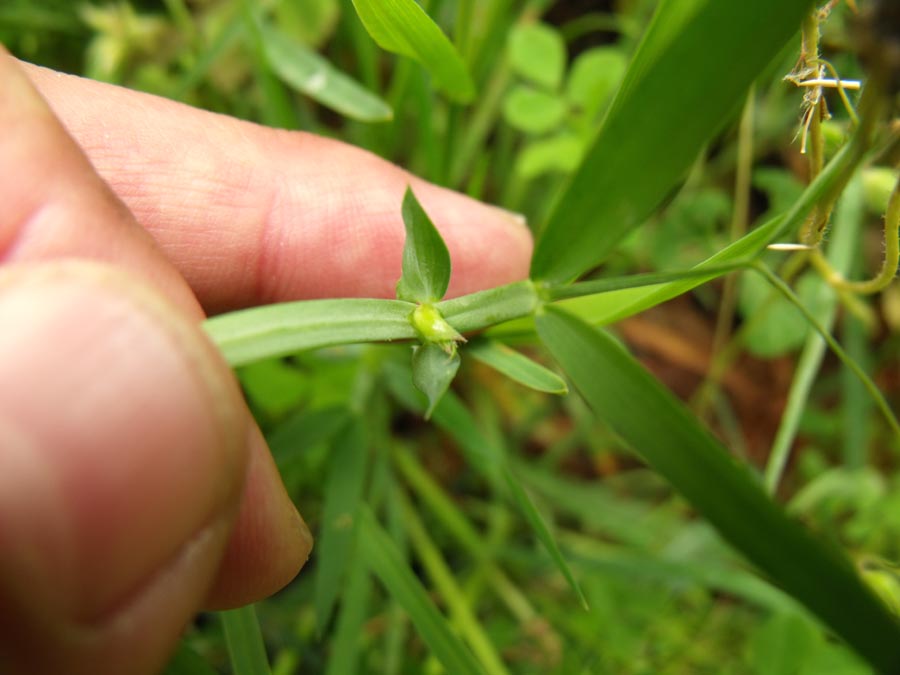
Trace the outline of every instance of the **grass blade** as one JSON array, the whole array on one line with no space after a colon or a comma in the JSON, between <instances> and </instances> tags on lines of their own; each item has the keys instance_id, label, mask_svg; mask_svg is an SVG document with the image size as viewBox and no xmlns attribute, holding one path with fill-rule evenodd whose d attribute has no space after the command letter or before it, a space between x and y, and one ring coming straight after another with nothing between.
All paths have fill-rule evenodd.
<instances>
[{"instance_id":1,"label":"grass blade","mask_svg":"<svg viewBox=\"0 0 900 675\"><path fill-rule=\"evenodd\" d=\"M561 197L538 242L532 264L532 277L552 283L567 282L602 261L618 241L650 215L686 172L703 146L715 136L738 108L750 84L797 30L810 0L757 0L753 2L729 2L725 0L663 1L631 63L623 83L589 151Z\"/></svg>"},{"instance_id":2,"label":"grass blade","mask_svg":"<svg viewBox=\"0 0 900 675\"><path fill-rule=\"evenodd\" d=\"M849 561L839 552L820 542L769 498L754 475L745 466L738 464L677 400L608 335L551 306L536 319L539 335L593 409L709 520L729 542L770 577L772 581L809 608L881 672L897 672L900 667L900 624L863 583Z\"/></svg>"},{"instance_id":3,"label":"grass blade","mask_svg":"<svg viewBox=\"0 0 900 675\"><path fill-rule=\"evenodd\" d=\"M372 590L372 581L364 558L356 556L348 572L346 586L331 646L331 655L325 675L353 675L357 670L366 614Z\"/></svg>"},{"instance_id":4,"label":"grass blade","mask_svg":"<svg viewBox=\"0 0 900 675\"><path fill-rule=\"evenodd\" d=\"M509 467L504 467L504 477L512 495L514 501L538 538L551 557L554 563L578 598L583 608L588 609L588 604L586 598L571 569L549 529L530 497L519 480L513 473Z\"/></svg>"},{"instance_id":5,"label":"grass blade","mask_svg":"<svg viewBox=\"0 0 900 675\"><path fill-rule=\"evenodd\" d=\"M361 21L372 38L385 50L411 58L421 64L431 75L437 87L458 103L466 103L471 101L475 93L474 85L463 61L449 39L414 0L353 0L353 4Z\"/></svg>"},{"instance_id":6,"label":"grass blade","mask_svg":"<svg viewBox=\"0 0 900 675\"><path fill-rule=\"evenodd\" d=\"M449 354L442 346L432 343L426 343L416 348L412 358L412 378L414 386L427 397L428 403L424 416L426 420L430 418L435 408L450 386L459 368L460 362L460 357L455 347L450 349Z\"/></svg>"},{"instance_id":7,"label":"grass blade","mask_svg":"<svg viewBox=\"0 0 900 675\"><path fill-rule=\"evenodd\" d=\"M211 318L204 322L204 328L223 353L230 365L237 366L268 357L283 356L303 350L342 344L415 338L416 334L408 318L414 307L411 303L394 300L354 299L336 299L282 303L237 311Z\"/></svg>"},{"instance_id":8,"label":"grass blade","mask_svg":"<svg viewBox=\"0 0 900 675\"><path fill-rule=\"evenodd\" d=\"M585 602L582 591L546 524L518 479L508 466L504 449L493 442L480 430L475 419L459 398L451 391L444 396L436 408L433 416L435 424L451 436L460 446L470 466L484 475L494 488L501 488L499 480L502 478L510 492L512 500L545 548L559 571L567 581L581 603ZM421 409L406 377L399 373L393 376L389 375L389 387L402 404L414 410Z\"/></svg>"},{"instance_id":9,"label":"grass blade","mask_svg":"<svg viewBox=\"0 0 900 675\"><path fill-rule=\"evenodd\" d=\"M319 632L323 631L328 623L344 582L345 572L352 557L352 551L356 533L356 512L361 501L368 457L365 433L360 420L353 418L335 440L326 484L321 529L318 539L314 601Z\"/></svg>"},{"instance_id":10,"label":"grass blade","mask_svg":"<svg viewBox=\"0 0 900 675\"><path fill-rule=\"evenodd\" d=\"M472 655L452 631L402 557L390 537L377 522L370 509L362 508L359 524L361 554L366 558L372 571L379 579L396 602L406 611L419 634L448 672L460 675L482 675L483 671Z\"/></svg>"},{"instance_id":11,"label":"grass blade","mask_svg":"<svg viewBox=\"0 0 900 675\"><path fill-rule=\"evenodd\" d=\"M868 144L865 133L858 133L841 149L784 215L773 218L727 246L693 268L694 272L709 271L710 275L678 280L647 288L629 288L588 297L565 300L561 304L567 311L576 314L595 325L603 325L615 322L673 298L719 276L713 272L729 265L742 262L747 264L771 243L790 236L797 231L815 205L848 179L864 157Z\"/></svg>"},{"instance_id":12,"label":"grass blade","mask_svg":"<svg viewBox=\"0 0 900 675\"><path fill-rule=\"evenodd\" d=\"M799 358L785 407L767 462L764 475L766 486L770 493L776 493L800 424L800 419L807 402L809 394L825 353L826 342L820 334L810 330ZM837 206L828 254L828 262L836 272L845 275L849 271L854 251L854 241L858 235L863 217L862 188L860 181L854 181L849 184ZM823 279L817 279L817 292L822 296L819 302L812 303L817 319L825 330L831 331L837 314L837 295Z\"/></svg>"},{"instance_id":13,"label":"grass blade","mask_svg":"<svg viewBox=\"0 0 900 675\"><path fill-rule=\"evenodd\" d=\"M387 103L332 65L329 61L304 45L271 26L261 26L265 56L270 67L283 81L295 89L333 110L349 118L365 122L387 121L393 118L393 111Z\"/></svg>"},{"instance_id":14,"label":"grass blade","mask_svg":"<svg viewBox=\"0 0 900 675\"><path fill-rule=\"evenodd\" d=\"M475 615L474 608L469 605L465 593L458 583L449 565L410 502L405 498L399 496L403 508L404 520L410 541L423 568L427 573L436 589L440 594L455 626L482 664L487 675L509 675L507 670L494 645Z\"/></svg>"},{"instance_id":15,"label":"grass blade","mask_svg":"<svg viewBox=\"0 0 900 675\"><path fill-rule=\"evenodd\" d=\"M515 381L535 390L554 394L565 394L568 390L566 383L557 375L547 368L505 345L499 342L491 340L482 340L466 347L466 353Z\"/></svg>"},{"instance_id":16,"label":"grass blade","mask_svg":"<svg viewBox=\"0 0 900 675\"><path fill-rule=\"evenodd\" d=\"M248 605L237 609L224 611L219 613L221 619L233 675L270 675L270 669L260 628L253 605Z\"/></svg>"}]
</instances>

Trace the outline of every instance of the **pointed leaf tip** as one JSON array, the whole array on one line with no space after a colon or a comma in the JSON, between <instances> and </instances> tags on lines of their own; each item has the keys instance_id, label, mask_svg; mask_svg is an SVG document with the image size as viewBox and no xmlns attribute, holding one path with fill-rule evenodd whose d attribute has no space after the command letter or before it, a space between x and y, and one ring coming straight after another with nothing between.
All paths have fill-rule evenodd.
<instances>
[{"instance_id":1,"label":"pointed leaf tip","mask_svg":"<svg viewBox=\"0 0 900 675\"><path fill-rule=\"evenodd\" d=\"M402 261L402 274L396 289L398 299L419 303L431 303L439 301L447 291L451 272L451 264L448 250L439 233L411 190L408 186L403 200L402 215L406 231L406 236Z\"/></svg>"},{"instance_id":2,"label":"pointed leaf tip","mask_svg":"<svg viewBox=\"0 0 900 675\"><path fill-rule=\"evenodd\" d=\"M441 344L428 342L418 347L414 352L412 362L413 371L412 376L414 386L428 398L428 406L424 418L428 420L440 400L447 391L458 370L460 363L460 358L454 342Z\"/></svg>"}]
</instances>

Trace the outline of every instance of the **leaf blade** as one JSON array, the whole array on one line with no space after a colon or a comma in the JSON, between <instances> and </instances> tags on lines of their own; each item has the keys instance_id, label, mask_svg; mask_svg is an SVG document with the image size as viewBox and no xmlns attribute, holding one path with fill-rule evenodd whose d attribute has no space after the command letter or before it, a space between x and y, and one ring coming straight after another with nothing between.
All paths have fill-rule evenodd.
<instances>
[{"instance_id":1,"label":"leaf blade","mask_svg":"<svg viewBox=\"0 0 900 675\"><path fill-rule=\"evenodd\" d=\"M449 672L464 675L482 675L482 670L469 651L449 628L445 619L438 611L422 586L409 569L390 537L378 523L369 508L362 508L360 520L360 546L362 554L367 558L371 570L380 580L390 594L407 613L422 638Z\"/></svg>"},{"instance_id":2,"label":"leaf blade","mask_svg":"<svg viewBox=\"0 0 900 675\"><path fill-rule=\"evenodd\" d=\"M385 50L408 57L418 62L430 73L437 87L458 103L469 103L475 95L475 88L465 64L452 43L421 7L413 0L353 0L353 4L360 19L370 36Z\"/></svg>"},{"instance_id":3,"label":"leaf blade","mask_svg":"<svg viewBox=\"0 0 900 675\"><path fill-rule=\"evenodd\" d=\"M352 557L352 551L356 534L357 510L362 499L367 462L366 441L361 422L357 418L352 418L335 440L326 481L321 529L318 539L314 603L318 628L322 632L330 619Z\"/></svg>"},{"instance_id":4,"label":"leaf blade","mask_svg":"<svg viewBox=\"0 0 900 675\"><path fill-rule=\"evenodd\" d=\"M402 261L402 275L397 284L397 296L399 300L418 303L436 303L443 297L449 285L451 270L450 256L447 247L433 223L411 190L408 186L402 204L402 215L406 232Z\"/></svg>"},{"instance_id":5,"label":"leaf blade","mask_svg":"<svg viewBox=\"0 0 900 675\"><path fill-rule=\"evenodd\" d=\"M265 56L270 67L286 84L333 110L349 118L364 122L378 122L392 120L394 111L385 101L336 68L326 59L304 45L271 26L263 25L261 29Z\"/></svg>"},{"instance_id":6,"label":"leaf blade","mask_svg":"<svg viewBox=\"0 0 900 675\"><path fill-rule=\"evenodd\" d=\"M466 351L474 358L521 384L537 391L555 394L564 394L568 392L568 388L565 382L551 370L503 344L493 340L482 340L467 346Z\"/></svg>"},{"instance_id":7,"label":"leaf blade","mask_svg":"<svg viewBox=\"0 0 900 675\"><path fill-rule=\"evenodd\" d=\"M253 605L247 605L240 608L219 612L225 636L225 640L231 663L232 671L235 675L271 675L269 664L257 616Z\"/></svg>"},{"instance_id":8,"label":"leaf blade","mask_svg":"<svg viewBox=\"0 0 900 675\"><path fill-rule=\"evenodd\" d=\"M425 413L425 420L430 419L435 408L449 388L460 366L460 358L456 347L451 347L449 352L442 346L435 343L428 342L416 348L412 360L412 377L414 386L427 397L428 403Z\"/></svg>"},{"instance_id":9,"label":"leaf blade","mask_svg":"<svg viewBox=\"0 0 900 675\"><path fill-rule=\"evenodd\" d=\"M877 668L890 673L900 668L900 624L873 595L844 556L816 539L765 495L759 481L725 451L685 408L609 336L556 308L550 307L536 319L539 335L596 413L601 416L710 521L729 542L791 595L807 606Z\"/></svg>"},{"instance_id":10,"label":"leaf blade","mask_svg":"<svg viewBox=\"0 0 900 675\"><path fill-rule=\"evenodd\" d=\"M537 243L532 263L532 278L552 283L565 283L602 261L619 240L652 213L694 161L699 151L728 121L752 81L795 32L810 2L806 0L761 0L751 3L730 3L713 0L670 1L661 4L628 69L625 79L584 161L567 186ZM659 113L661 103L667 108L664 116ZM592 222L602 226L584 227Z\"/></svg>"}]
</instances>

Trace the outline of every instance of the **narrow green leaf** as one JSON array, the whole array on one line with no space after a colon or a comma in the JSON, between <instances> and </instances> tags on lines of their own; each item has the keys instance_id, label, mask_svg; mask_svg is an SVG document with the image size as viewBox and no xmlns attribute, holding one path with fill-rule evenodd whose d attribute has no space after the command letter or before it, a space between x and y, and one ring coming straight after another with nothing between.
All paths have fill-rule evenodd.
<instances>
[{"instance_id":1,"label":"narrow green leaf","mask_svg":"<svg viewBox=\"0 0 900 675\"><path fill-rule=\"evenodd\" d=\"M466 352L476 359L525 386L540 391L556 394L565 394L568 390L566 383L555 373L518 352L499 342L491 340L482 340L466 347Z\"/></svg>"},{"instance_id":2,"label":"narrow green leaf","mask_svg":"<svg viewBox=\"0 0 900 675\"><path fill-rule=\"evenodd\" d=\"M569 566L549 530L513 471L509 468L504 448L496 444L481 431L476 420L457 395L451 391L444 396L434 411L434 422L458 443L471 467L484 475L494 488L498 489L502 486L501 479L506 482L512 500L534 532L539 541L545 548L559 571L570 584L577 597L584 603L583 594ZM413 398L408 376L401 372L388 371L388 386L401 403L414 410L420 410Z\"/></svg>"},{"instance_id":3,"label":"narrow green leaf","mask_svg":"<svg viewBox=\"0 0 900 675\"><path fill-rule=\"evenodd\" d=\"M343 431L335 438L325 488L322 522L316 549L317 560L314 599L318 629L323 632L329 621L337 598L345 581L345 572L351 560L356 530L356 516L358 507L361 502L368 457L365 433L361 423L357 418L352 418Z\"/></svg>"},{"instance_id":4,"label":"narrow green leaf","mask_svg":"<svg viewBox=\"0 0 900 675\"><path fill-rule=\"evenodd\" d=\"M236 675L270 675L270 670L262 635L253 604L235 609L224 611L219 613L223 628L232 671Z\"/></svg>"},{"instance_id":5,"label":"narrow green leaf","mask_svg":"<svg viewBox=\"0 0 900 675\"><path fill-rule=\"evenodd\" d=\"M508 466L504 466L504 477L512 495L514 501L561 573L578 598L583 608L588 609L588 604L585 596L561 550L543 518L520 482Z\"/></svg>"},{"instance_id":6,"label":"narrow green leaf","mask_svg":"<svg viewBox=\"0 0 900 675\"><path fill-rule=\"evenodd\" d=\"M897 672L900 667L900 624L863 583L849 561L839 552L816 539L766 495L757 477L728 454L694 417L610 336L551 306L536 319L539 335L598 416L604 420L703 514L731 544L769 576L771 580L808 607L867 660L882 672Z\"/></svg>"},{"instance_id":7,"label":"narrow green leaf","mask_svg":"<svg viewBox=\"0 0 900 675\"><path fill-rule=\"evenodd\" d=\"M703 146L719 132L737 109L749 85L798 29L802 18L812 3L808 0L757 0L753 2L726 2L722 0L668 0L660 5L590 150L560 199L537 244L532 265L532 278L557 283L568 281L601 262L619 240L646 219L684 175Z\"/></svg>"},{"instance_id":8,"label":"narrow green leaf","mask_svg":"<svg viewBox=\"0 0 900 675\"><path fill-rule=\"evenodd\" d=\"M558 31L549 25L541 23L530 23L515 26L509 33L507 47L510 63L515 73L549 90L555 90L560 86L566 65L566 50L564 40Z\"/></svg>"},{"instance_id":9,"label":"narrow green leaf","mask_svg":"<svg viewBox=\"0 0 900 675\"><path fill-rule=\"evenodd\" d=\"M457 675L482 675L482 670L472 655L452 631L402 557L390 537L377 522L370 509L365 507L361 510L359 542L361 553L367 560L372 571L380 580L394 600L406 611L421 637L448 672Z\"/></svg>"},{"instance_id":10,"label":"narrow green leaf","mask_svg":"<svg viewBox=\"0 0 900 675\"><path fill-rule=\"evenodd\" d=\"M221 350L230 365L237 366L273 356L284 356L303 350L345 344L415 338L416 334L408 318L414 307L410 303L392 300L356 299L336 299L283 303L237 311L211 318L204 322L204 329Z\"/></svg>"},{"instance_id":11,"label":"narrow green leaf","mask_svg":"<svg viewBox=\"0 0 900 675\"><path fill-rule=\"evenodd\" d=\"M510 675L484 627L479 621L463 590L457 581L450 566L411 503L399 490L397 498L401 501L406 529L421 566L428 575L435 589L439 593L456 629L469 646L487 675Z\"/></svg>"},{"instance_id":12,"label":"narrow green leaf","mask_svg":"<svg viewBox=\"0 0 900 675\"><path fill-rule=\"evenodd\" d=\"M352 119L365 122L378 122L392 119L393 111L387 103L335 67L327 60L301 43L271 26L261 27L265 56L270 67L285 83L331 109Z\"/></svg>"},{"instance_id":13,"label":"narrow green leaf","mask_svg":"<svg viewBox=\"0 0 900 675\"><path fill-rule=\"evenodd\" d=\"M463 60L447 37L414 0L353 0L353 4L361 21L372 38L385 50L408 57L420 63L431 75L437 87L457 102L464 103L471 101L475 93L474 85Z\"/></svg>"},{"instance_id":14,"label":"narrow green leaf","mask_svg":"<svg viewBox=\"0 0 900 675\"><path fill-rule=\"evenodd\" d=\"M402 275L397 285L397 299L418 303L433 303L439 301L445 294L450 281L451 265L449 253L443 240L429 217L416 198L411 188L407 188L403 201L402 214L406 231L406 237L402 260Z\"/></svg>"},{"instance_id":15,"label":"narrow green leaf","mask_svg":"<svg viewBox=\"0 0 900 675\"><path fill-rule=\"evenodd\" d=\"M415 387L427 397L428 403L424 418L429 419L438 403L447 391L457 372L460 364L460 358L457 350L454 346L447 348L439 344L430 342L417 347L412 358L412 380Z\"/></svg>"},{"instance_id":16,"label":"narrow green leaf","mask_svg":"<svg viewBox=\"0 0 900 675\"><path fill-rule=\"evenodd\" d=\"M669 281L650 288L630 288L588 297L574 298L561 303L567 310L596 325L605 325L622 319L671 299L721 275L728 266L742 262L746 266L770 243L786 237L797 231L809 213L824 196L848 179L865 156L868 142L864 134L857 133L832 159L785 214L775 217L751 231L693 268L691 276L679 281ZM553 288L554 295L561 290Z\"/></svg>"},{"instance_id":17,"label":"narrow green leaf","mask_svg":"<svg viewBox=\"0 0 900 675\"><path fill-rule=\"evenodd\" d=\"M363 556L355 556L348 571L346 585L343 591L341 606L333 636L330 642L331 652L325 675L354 675L357 671L359 658L365 632L364 627L373 586L367 563Z\"/></svg>"}]
</instances>

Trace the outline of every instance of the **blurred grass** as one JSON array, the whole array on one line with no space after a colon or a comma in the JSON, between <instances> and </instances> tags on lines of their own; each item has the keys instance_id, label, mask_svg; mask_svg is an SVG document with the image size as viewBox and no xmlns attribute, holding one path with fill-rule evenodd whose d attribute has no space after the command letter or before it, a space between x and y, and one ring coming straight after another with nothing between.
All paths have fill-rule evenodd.
<instances>
[{"instance_id":1,"label":"blurred grass","mask_svg":"<svg viewBox=\"0 0 900 675\"><path fill-rule=\"evenodd\" d=\"M465 357L455 396L429 427L412 412L418 405L398 388L408 357L403 347L333 348L253 368L243 375L250 402L270 441L289 490L320 539L327 516L328 475L335 475L333 447L351 415L361 415L367 436L363 474L350 476L380 523L373 546L395 546L387 560L404 562L380 573L398 575L413 603L423 599L409 584L422 583L477 655L460 657L438 620L433 637L470 668L470 658L495 663L491 672L529 673L847 673L870 673L849 650L834 642L794 601L747 569L661 480L652 474L574 399L557 400L524 389ZM524 132L503 112L517 86L533 86L509 50L509 32L540 20L561 35L567 53L559 82L544 81L542 93L562 99L580 54L599 47L629 60L656 4L651 0L590 4L509 0L422 2L462 55L477 93L470 107L457 106L435 92L419 64L377 49L348 3L326 0L246 4L241 0L93 3L7 0L0 9L0 39L22 59L97 77L243 118L328 135L361 145L436 181L526 214L533 226L546 222L567 182L572 147L583 148L605 112L602 104L589 114L568 98L563 118L549 131ZM860 560L900 561L900 481L896 443L870 405L828 357L806 393L806 406L789 420L798 429L780 493L807 522ZM376 581L363 556L355 555L336 582L321 591L322 558L318 556L287 590L256 608L273 673L440 672L405 606ZM602 271L614 275L680 269L726 245L737 131L727 123L666 205L621 243ZM796 60L797 44L770 55L775 64L757 84L754 186L749 217L756 225L791 206L789 182L805 178L794 138L800 96L779 81ZM340 116L281 81L246 10L251 4L274 28L389 103L395 117L372 125ZM785 400L798 354L788 350L769 359L738 362L743 389L722 385L720 403L733 408L740 435L759 430L771 440L782 417L742 394L758 376L773 407ZM849 348L897 406L897 325L887 298L867 304L883 318L874 334L845 310L838 323ZM585 611L504 490L497 449L502 450L578 579L590 609ZM230 672L224 637L215 621L199 618L169 672ZM829 22L823 46L846 78L860 74L843 4ZM667 384L689 393L698 378L683 352L644 350ZM673 345L689 323L681 305L653 330L659 344ZM717 286L706 286L690 300L709 328L719 298ZM877 247L865 239L854 269L861 276L877 262ZM316 594L320 608L335 608L332 621L317 625ZM846 116L835 106L834 131L846 134ZM750 460L760 472L767 456L751 445ZM878 211L866 205L863 227L877 223ZM648 114L665 115L669 102L659 100ZM750 309L739 307L738 322L751 322Z\"/></svg>"}]
</instances>

